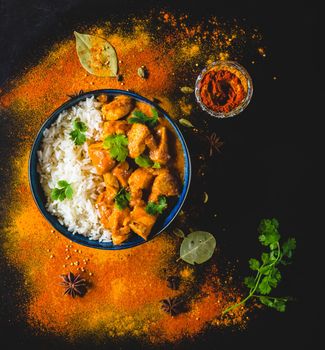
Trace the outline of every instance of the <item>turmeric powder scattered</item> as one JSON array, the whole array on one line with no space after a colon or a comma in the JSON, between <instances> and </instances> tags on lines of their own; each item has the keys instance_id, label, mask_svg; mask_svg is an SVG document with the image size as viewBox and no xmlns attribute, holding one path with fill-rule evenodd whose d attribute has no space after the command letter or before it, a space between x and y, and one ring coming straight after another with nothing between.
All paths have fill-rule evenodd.
<instances>
[{"instance_id":1,"label":"turmeric powder scattered","mask_svg":"<svg viewBox=\"0 0 325 350\"><path fill-rule=\"evenodd\" d=\"M178 252L178 241L166 232L146 244L127 250L117 251L104 251L78 246L55 231L39 212L30 193L27 174L29 150L37 130L52 111L68 99L68 95L102 88L129 89L156 101L175 119L182 117L177 92L183 84L194 86L195 79L208 57L220 55L226 51L234 59L239 55L241 45L247 38L245 31L237 26L229 28L219 24L215 18L210 19L208 27L201 24L190 25L188 15L177 18L171 13L161 12L159 18L161 25L155 32L151 30L147 19L135 18L131 29L122 22L113 35L109 23L82 31L92 34L101 33L116 49L119 62L119 72L123 77L123 82L115 78L94 76L86 72L80 64L75 49L75 43L72 37L57 43L39 63L5 86L1 87L0 108L9 113L20 126L17 141L19 152L11 160L12 182L10 186L10 195L3 199L8 207L8 213L5 223L5 237L2 249L9 261L21 271L29 298L21 301L21 312L36 332L48 332L63 336L73 341L87 334L94 334L99 338L132 336L154 343L173 342L200 334L209 324L216 327L232 324L245 325L246 308L239 309L226 319L221 316L222 308L241 297L240 293L220 279L214 263L209 263L204 282L198 282L195 275L195 267L190 267L184 262L176 263ZM64 291L60 285L60 275L70 272L79 273L89 282L90 287L83 297L73 299L67 295L63 296ZM188 311L172 318L159 307L161 299L181 295L186 295L189 301ZM181 281L179 290L169 289L166 281L168 274L179 275ZM144 65L150 73L145 80L138 76L137 69Z\"/></svg>"}]
</instances>

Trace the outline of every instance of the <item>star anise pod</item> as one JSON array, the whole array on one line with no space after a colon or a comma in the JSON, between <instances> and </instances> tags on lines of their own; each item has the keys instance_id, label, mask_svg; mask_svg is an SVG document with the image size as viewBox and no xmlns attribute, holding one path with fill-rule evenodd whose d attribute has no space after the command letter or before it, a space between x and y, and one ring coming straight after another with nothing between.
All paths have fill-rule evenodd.
<instances>
[{"instance_id":1,"label":"star anise pod","mask_svg":"<svg viewBox=\"0 0 325 350\"><path fill-rule=\"evenodd\" d=\"M161 306L162 310L168 313L172 316L175 316L182 312L184 309L184 300L179 297L176 297L172 298L168 298L161 300Z\"/></svg>"},{"instance_id":2,"label":"star anise pod","mask_svg":"<svg viewBox=\"0 0 325 350\"><path fill-rule=\"evenodd\" d=\"M167 279L167 284L168 288L175 290L178 290L180 282L180 278L177 276L169 276Z\"/></svg>"},{"instance_id":3,"label":"star anise pod","mask_svg":"<svg viewBox=\"0 0 325 350\"><path fill-rule=\"evenodd\" d=\"M67 294L73 297L73 298L77 295L81 296L85 294L86 290L86 280L82 278L80 274L76 275L75 275L71 272L70 271L67 275L63 275L59 276L64 280L60 284L66 288L64 294L64 295Z\"/></svg>"},{"instance_id":4,"label":"star anise pod","mask_svg":"<svg viewBox=\"0 0 325 350\"><path fill-rule=\"evenodd\" d=\"M66 95L71 98L73 98L78 97L78 96L83 94L85 92L83 90L79 90L79 92L75 92L71 94Z\"/></svg>"},{"instance_id":5,"label":"star anise pod","mask_svg":"<svg viewBox=\"0 0 325 350\"><path fill-rule=\"evenodd\" d=\"M213 155L214 151L221 153L220 149L223 145L224 144L221 140L220 137L217 136L215 132L213 132L210 136L206 136L208 140L210 146L209 155L211 157Z\"/></svg>"}]
</instances>

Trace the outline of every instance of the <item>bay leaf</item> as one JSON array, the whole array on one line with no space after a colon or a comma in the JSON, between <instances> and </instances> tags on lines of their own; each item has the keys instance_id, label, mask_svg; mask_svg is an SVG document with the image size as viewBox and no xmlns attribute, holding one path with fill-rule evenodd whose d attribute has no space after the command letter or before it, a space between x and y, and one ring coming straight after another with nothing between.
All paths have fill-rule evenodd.
<instances>
[{"instance_id":1,"label":"bay leaf","mask_svg":"<svg viewBox=\"0 0 325 350\"><path fill-rule=\"evenodd\" d=\"M79 60L82 66L90 73L97 76L106 77L116 77L118 70L118 61L116 53L114 48L108 41L103 38L97 36L79 33L75 31L74 34L76 38L76 48Z\"/></svg>"},{"instance_id":2,"label":"bay leaf","mask_svg":"<svg viewBox=\"0 0 325 350\"><path fill-rule=\"evenodd\" d=\"M181 92L187 94L193 93L194 91L194 89L190 87L186 86L184 86L180 88Z\"/></svg>"},{"instance_id":3,"label":"bay leaf","mask_svg":"<svg viewBox=\"0 0 325 350\"><path fill-rule=\"evenodd\" d=\"M179 228L175 228L173 231L173 234L177 236L177 237L184 238L185 236L184 232L180 229Z\"/></svg>"},{"instance_id":4,"label":"bay leaf","mask_svg":"<svg viewBox=\"0 0 325 350\"><path fill-rule=\"evenodd\" d=\"M182 119L179 119L179 123L184 126L188 127L192 127L193 128L194 126L190 121L184 118L180 118Z\"/></svg>"},{"instance_id":5,"label":"bay leaf","mask_svg":"<svg viewBox=\"0 0 325 350\"><path fill-rule=\"evenodd\" d=\"M180 258L177 260L181 259L193 265L196 263L201 264L205 262L211 258L214 252L216 246L216 242L215 238L211 233L204 231L194 231L184 238L180 248Z\"/></svg>"}]
</instances>

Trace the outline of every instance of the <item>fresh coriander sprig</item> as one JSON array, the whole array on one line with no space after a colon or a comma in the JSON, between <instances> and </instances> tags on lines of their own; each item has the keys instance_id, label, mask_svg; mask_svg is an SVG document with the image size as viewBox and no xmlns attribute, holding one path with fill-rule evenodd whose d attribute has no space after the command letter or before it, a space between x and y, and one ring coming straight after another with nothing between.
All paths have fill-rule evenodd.
<instances>
[{"instance_id":1,"label":"fresh coriander sprig","mask_svg":"<svg viewBox=\"0 0 325 350\"><path fill-rule=\"evenodd\" d=\"M159 162L154 162L146 155L141 155L135 158L135 162L138 166L146 168L151 167L157 169L161 168L161 166Z\"/></svg>"},{"instance_id":2,"label":"fresh coriander sprig","mask_svg":"<svg viewBox=\"0 0 325 350\"><path fill-rule=\"evenodd\" d=\"M67 198L68 199L72 199L73 194L73 190L71 186L68 182L64 180L59 180L57 186L59 186L51 190L51 198L54 200L58 200L62 201Z\"/></svg>"},{"instance_id":3,"label":"fresh coriander sprig","mask_svg":"<svg viewBox=\"0 0 325 350\"><path fill-rule=\"evenodd\" d=\"M87 127L85 123L81 122L79 118L78 118L73 121L73 129L70 133L70 138L74 141L75 145L81 145L86 141L86 137L85 132L87 131Z\"/></svg>"},{"instance_id":4,"label":"fresh coriander sprig","mask_svg":"<svg viewBox=\"0 0 325 350\"><path fill-rule=\"evenodd\" d=\"M122 210L128 207L130 199L130 193L126 191L126 189L125 188L121 188L117 194L114 199L115 201L115 206L120 210Z\"/></svg>"},{"instance_id":5,"label":"fresh coriander sprig","mask_svg":"<svg viewBox=\"0 0 325 350\"><path fill-rule=\"evenodd\" d=\"M146 168L151 167L152 167L154 163L153 162L147 155L141 155L135 158L135 162L138 166Z\"/></svg>"},{"instance_id":6,"label":"fresh coriander sprig","mask_svg":"<svg viewBox=\"0 0 325 350\"><path fill-rule=\"evenodd\" d=\"M138 123L144 124L150 127L155 127L158 122L158 112L155 110L157 109L152 108L152 117L149 117L141 111L139 110L137 110L132 113L132 117L130 117L127 122L131 124Z\"/></svg>"},{"instance_id":7,"label":"fresh coriander sprig","mask_svg":"<svg viewBox=\"0 0 325 350\"><path fill-rule=\"evenodd\" d=\"M109 149L110 153L110 156L120 162L124 162L128 155L128 140L126 136L124 135L118 134L116 135L112 135L108 136L104 139L103 146L105 149Z\"/></svg>"},{"instance_id":8,"label":"fresh coriander sprig","mask_svg":"<svg viewBox=\"0 0 325 350\"><path fill-rule=\"evenodd\" d=\"M147 213L151 215L155 215L162 214L162 213L167 207L167 201L165 196L159 196L157 203L153 202L148 202L145 209Z\"/></svg>"},{"instance_id":9,"label":"fresh coriander sprig","mask_svg":"<svg viewBox=\"0 0 325 350\"><path fill-rule=\"evenodd\" d=\"M274 297L269 295L272 290L276 288L281 279L281 274L278 268L279 265L285 265L289 264L296 246L296 240L293 238L289 238L284 244L280 245L279 222L275 219L265 219L261 221L258 231L260 232L259 239L262 245L268 247L269 251L262 253L261 260L253 258L249 260L249 266L252 271L255 271L255 275L244 278L244 283L249 289L248 295L241 301L229 307L223 311L223 315L244 304L251 298L257 298L261 303L278 311L283 312L285 311L287 301L291 299L290 297Z\"/></svg>"}]
</instances>

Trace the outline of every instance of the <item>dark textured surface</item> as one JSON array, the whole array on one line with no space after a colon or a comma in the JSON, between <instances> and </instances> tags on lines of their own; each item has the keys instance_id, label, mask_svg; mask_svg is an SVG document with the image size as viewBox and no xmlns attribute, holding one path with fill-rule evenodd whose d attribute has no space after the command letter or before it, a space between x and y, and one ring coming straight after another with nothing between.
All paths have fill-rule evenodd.
<instances>
[{"instance_id":1,"label":"dark textured surface","mask_svg":"<svg viewBox=\"0 0 325 350\"><path fill-rule=\"evenodd\" d=\"M245 348L274 348L283 349L315 348L315 341L321 330L322 291L318 285L323 278L323 274L319 275L317 266L322 264L319 257L322 249L319 243L323 230L315 224L320 216L313 201L318 197L319 189L316 185L318 174L315 159L316 150L321 148L320 119L323 118L321 108L324 97L322 58L320 54L322 42L318 37L321 32L321 24L316 21L320 11L313 2L283 2L242 1L235 4L230 1L172 1L161 4L156 1L93 1L71 0L36 1L0 0L0 87L6 81L21 73L26 64L36 63L50 45L72 33L73 29L81 24L89 24L113 16L118 18L130 13L140 14L153 7L162 7L169 3L168 7L189 12L197 19L212 14L225 19L235 17L242 18L262 32L268 49L266 62L250 69L254 83L254 94L251 104L241 117L225 121L211 120L211 130L217 132L225 142L223 153L208 165L207 184L209 191L209 208L206 214L219 213L216 221L208 222L199 217L197 224L216 233L223 256L232 261L239 259L238 276L246 273L246 259L255 255L259 248L256 237L256 226L262 217L278 217L283 235L292 235L297 238L298 246L295 262L285 274L284 282L278 293L294 295L297 301L289 305L286 313L280 314L267 309L255 316L244 332L221 331L209 331L193 343L184 342L177 346L182 349L196 349ZM17 321L14 291L21 288L19 275L10 269L1 257L1 318L0 331L2 344L10 342L10 349L21 349L31 346L36 349L71 349L75 347L61 338L33 335L23 320ZM15 126L5 112L1 119L0 155L3 169L9 154L14 154L10 147ZM136 349L142 346L131 340L122 344L97 345L88 343L86 339L78 345L78 349L87 349L91 347ZM2 188L10 173L1 169ZM275 74L278 78L276 82L271 79Z\"/></svg>"}]
</instances>

